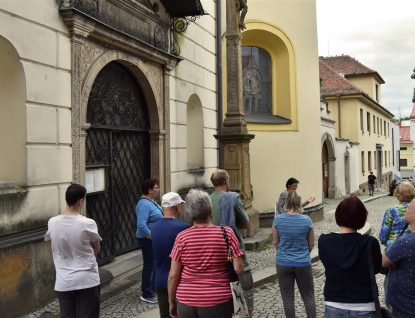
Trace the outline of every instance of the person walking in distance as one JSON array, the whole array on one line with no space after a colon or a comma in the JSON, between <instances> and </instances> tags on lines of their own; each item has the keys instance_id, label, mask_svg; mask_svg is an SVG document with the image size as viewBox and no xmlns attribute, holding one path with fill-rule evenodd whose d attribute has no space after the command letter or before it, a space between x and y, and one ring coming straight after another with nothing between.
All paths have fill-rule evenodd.
<instances>
[{"instance_id":1,"label":"person walking in distance","mask_svg":"<svg viewBox=\"0 0 415 318\"><path fill-rule=\"evenodd\" d=\"M171 260L169 256L172 250L177 235L184 230L190 227L190 225L186 223L176 220L180 217L181 211L181 204L185 202L181 198L176 192L170 192L163 195L161 203L164 213L164 217L153 224L152 229L152 238L154 258L155 274L155 288L159 306L160 318L170 318L169 312L168 289L167 290L168 277L171 266Z\"/></svg>"},{"instance_id":2,"label":"person walking in distance","mask_svg":"<svg viewBox=\"0 0 415 318\"><path fill-rule=\"evenodd\" d=\"M241 229L249 229L250 225L249 219L242 202L239 198L239 193L228 191L230 183L229 175L226 170L216 170L211 176L211 181L215 188L215 191L211 194L212 206L212 225L225 225L232 228L239 242L243 254L242 259L245 270L242 274L238 276L244 293L249 313L249 317L251 318L254 307L254 302L253 279L249 263L246 257L245 246L242 238Z\"/></svg>"},{"instance_id":3,"label":"person walking in distance","mask_svg":"<svg viewBox=\"0 0 415 318\"><path fill-rule=\"evenodd\" d=\"M103 240L98 233L97 226L94 220L82 216L80 212L85 201L86 189L82 186L78 184L73 184L68 187L65 195L65 199L67 204L66 210L60 215L51 218L48 222L48 230L45 236L45 241L51 241L53 259L56 271L56 276L55 289L59 303L61 317L66 318L79 317L98 318L100 313L100 279L98 271L98 267L95 256L100 250L100 240Z\"/></svg>"},{"instance_id":4,"label":"person walking in distance","mask_svg":"<svg viewBox=\"0 0 415 318\"><path fill-rule=\"evenodd\" d=\"M375 185L376 184L377 184L376 176L373 173L373 171L370 171L370 175L368 177L368 184L369 196L373 196Z\"/></svg>"}]
</instances>

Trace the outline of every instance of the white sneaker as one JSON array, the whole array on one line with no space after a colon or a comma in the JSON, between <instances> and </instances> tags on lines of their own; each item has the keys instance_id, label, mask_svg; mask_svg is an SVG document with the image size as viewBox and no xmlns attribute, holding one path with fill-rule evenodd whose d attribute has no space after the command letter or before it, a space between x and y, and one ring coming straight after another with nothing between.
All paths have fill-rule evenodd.
<instances>
[{"instance_id":1,"label":"white sneaker","mask_svg":"<svg viewBox=\"0 0 415 318\"><path fill-rule=\"evenodd\" d=\"M156 296L155 295L151 297L145 298L142 296L141 295L140 300L151 304L158 304L158 301Z\"/></svg>"}]
</instances>

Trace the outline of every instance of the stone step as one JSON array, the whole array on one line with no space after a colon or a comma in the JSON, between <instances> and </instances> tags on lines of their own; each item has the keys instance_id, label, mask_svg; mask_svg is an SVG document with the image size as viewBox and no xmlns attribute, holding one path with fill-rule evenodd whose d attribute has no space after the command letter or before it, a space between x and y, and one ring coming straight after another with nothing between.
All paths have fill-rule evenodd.
<instances>
[{"instance_id":1,"label":"stone step","mask_svg":"<svg viewBox=\"0 0 415 318\"><path fill-rule=\"evenodd\" d=\"M99 271L101 282L101 302L134 285L141 282L141 275L143 264L143 260L141 250L137 250L117 257L110 263L99 267Z\"/></svg>"},{"instance_id":2,"label":"stone step","mask_svg":"<svg viewBox=\"0 0 415 318\"><path fill-rule=\"evenodd\" d=\"M250 237L244 238L245 249L250 251L259 249L260 248L264 246L268 243L272 241L272 230L269 226L264 228L260 228L259 230L254 236Z\"/></svg>"}]
</instances>

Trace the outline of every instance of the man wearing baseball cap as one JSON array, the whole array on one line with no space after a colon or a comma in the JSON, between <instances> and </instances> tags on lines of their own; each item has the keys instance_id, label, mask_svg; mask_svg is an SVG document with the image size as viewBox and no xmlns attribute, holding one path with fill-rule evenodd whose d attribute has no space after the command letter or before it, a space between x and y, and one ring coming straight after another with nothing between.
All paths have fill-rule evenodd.
<instances>
[{"instance_id":1,"label":"man wearing baseball cap","mask_svg":"<svg viewBox=\"0 0 415 318\"><path fill-rule=\"evenodd\" d=\"M155 271L155 287L158 300L160 315L161 318L170 318L167 285L168 274L169 274L171 264L171 260L169 256L173 247L176 237L180 232L190 227L190 225L186 223L176 220L179 218L181 211L181 203L184 203L180 195L174 192L170 192L163 195L161 205L164 212L164 217L155 223L152 228L152 237Z\"/></svg>"}]
</instances>

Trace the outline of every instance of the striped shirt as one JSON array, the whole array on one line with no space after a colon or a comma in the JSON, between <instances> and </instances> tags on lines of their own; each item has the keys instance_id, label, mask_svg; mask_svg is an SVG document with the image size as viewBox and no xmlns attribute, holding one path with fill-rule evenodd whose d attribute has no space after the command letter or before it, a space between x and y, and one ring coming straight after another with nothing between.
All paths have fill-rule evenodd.
<instances>
[{"instance_id":1,"label":"striped shirt","mask_svg":"<svg viewBox=\"0 0 415 318\"><path fill-rule=\"evenodd\" d=\"M229 267L227 257L227 250L222 231L219 226L199 226L192 227L178 234L173 248L170 257L174 260L182 263L182 271L180 281L177 288L176 297L180 303L194 307L206 307L215 306L229 300L232 296L229 281ZM232 249L232 259L243 255L236 237L232 229L228 227L225 227L229 242Z\"/></svg>"}]
</instances>

